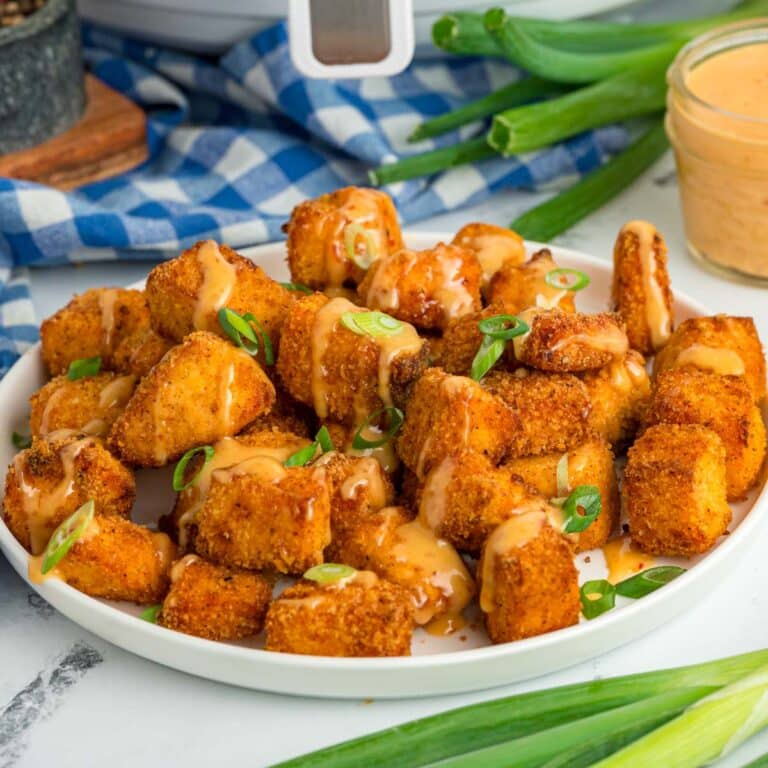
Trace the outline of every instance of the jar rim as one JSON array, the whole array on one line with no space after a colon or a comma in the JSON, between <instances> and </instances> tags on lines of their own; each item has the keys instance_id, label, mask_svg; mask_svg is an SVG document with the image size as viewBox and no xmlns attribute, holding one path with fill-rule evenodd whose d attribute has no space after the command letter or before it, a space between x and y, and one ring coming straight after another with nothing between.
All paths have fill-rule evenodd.
<instances>
[{"instance_id":1,"label":"jar rim","mask_svg":"<svg viewBox=\"0 0 768 768\"><path fill-rule=\"evenodd\" d=\"M727 118L734 120L757 125L768 125L768 118L757 117L733 111L709 102L691 91L686 83L684 75L695 65L721 52L748 45L762 43L768 44L768 16L735 22L711 30L695 38L681 48L667 71L668 84L698 106ZM750 33L757 33L764 33L750 38Z\"/></svg>"}]
</instances>

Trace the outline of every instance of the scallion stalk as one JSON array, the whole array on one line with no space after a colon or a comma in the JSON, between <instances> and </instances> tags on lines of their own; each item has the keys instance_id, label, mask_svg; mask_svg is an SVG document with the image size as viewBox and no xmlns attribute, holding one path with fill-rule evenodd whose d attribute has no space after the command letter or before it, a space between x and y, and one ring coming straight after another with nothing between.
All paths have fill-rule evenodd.
<instances>
[{"instance_id":1,"label":"scallion stalk","mask_svg":"<svg viewBox=\"0 0 768 768\"><path fill-rule=\"evenodd\" d=\"M488 33L484 26L482 13L464 12L457 12L442 17L432 26L432 38L435 45L443 50L457 54L468 55L493 56L503 56L502 52L494 38Z\"/></svg>"},{"instance_id":2,"label":"scallion stalk","mask_svg":"<svg viewBox=\"0 0 768 768\"><path fill-rule=\"evenodd\" d=\"M740 768L768 768L768 753L760 756L754 760L743 766Z\"/></svg>"}]
</instances>

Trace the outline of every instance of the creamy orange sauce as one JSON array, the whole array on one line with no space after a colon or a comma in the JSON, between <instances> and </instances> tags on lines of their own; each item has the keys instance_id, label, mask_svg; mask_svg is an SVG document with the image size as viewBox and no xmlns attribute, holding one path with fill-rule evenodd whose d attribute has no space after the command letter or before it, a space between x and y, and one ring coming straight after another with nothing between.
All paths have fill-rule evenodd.
<instances>
[{"instance_id":1,"label":"creamy orange sauce","mask_svg":"<svg viewBox=\"0 0 768 768\"><path fill-rule=\"evenodd\" d=\"M103 347L108 353L112 351L114 344L115 312L115 306L118 296L118 289L103 289L99 295L99 304L101 315L101 320L103 340Z\"/></svg>"},{"instance_id":2,"label":"creamy orange sauce","mask_svg":"<svg viewBox=\"0 0 768 768\"><path fill-rule=\"evenodd\" d=\"M125 405L132 395L136 382L136 376L132 375L126 375L124 376L119 376L113 379L103 387L99 395L99 399L98 408L104 411L115 407L121 407Z\"/></svg>"},{"instance_id":3,"label":"creamy orange sauce","mask_svg":"<svg viewBox=\"0 0 768 768\"><path fill-rule=\"evenodd\" d=\"M234 381L236 368L234 363L230 363L220 380L220 391L219 395L220 403L221 425L221 431L226 435L232 433L232 416L233 394L232 386Z\"/></svg>"},{"instance_id":4,"label":"creamy orange sauce","mask_svg":"<svg viewBox=\"0 0 768 768\"><path fill-rule=\"evenodd\" d=\"M609 353L615 358L623 358L629 348L628 337L618 326L608 326L592 332L578 333L564 338L552 345L550 349L554 352L573 344L578 344L596 351Z\"/></svg>"},{"instance_id":5,"label":"creamy orange sauce","mask_svg":"<svg viewBox=\"0 0 768 768\"><path fill-rule=\"evenodd\" d=\"M607 374L613 387L622 392L626 393L630 393L648 381L649 377L642 358L636 351L630 350L622 360L616 360L607 367Z\"/></svg>"},{"instance_id":6,"label":"creamy orange sauce","mask_svg":"<svg viewBox=\"0 0 768 768\"><path fill-rule=\"evenodd\" d=\"M361 449L353 448L350 440L344 451L346 455L357 457L368 457L376 459L386 473L392 473L396 471L400 465L400 461L396 451L396 437L394 437L379 447ZM364 438L372 442L379 440L386 431L377 427L368 425L361 433Z\"/></svg>"},{"instance_id":7,"label":"creamy orange sauce","mask_svg":"<svg viewBox=\"0 0 768 768\"><path fill-rule=\"evenodd\" d=\"M39 430L40 435L45 436L49 434L50 430L50 418L56 407L66 397L66 387L60 387L52 393L46 402L41 419Z\"/></svg>"},{"instance_id":8,"label":"creamy orange sauce","mask_svg":"<svg viewBox=\"0 0 768 768\"><path fill-rule=\"evenodd\" d=\"M64 439L78 435L103 437L108 432L108 425L103 419L93 419L81 427L76 429L72 428L61 428L50 432L45 435L49 440L57 440Z\"/></svg>"},{"instance_id":9,"label":"creamy orange sauce","mask_svg":"<svg viewBox=\"0 0 768 768\"><path fill-rule=\"evenodd\" d=\"M652 567L655 563L654 557L643 552L633 545L629 536L625 535L607 542L603 547L603 551L608 571L608 581L616 583L643 570Z\"/></svg>"},{"instance_id":10,"label":"creamy orange sauce","mask_svg":"<svg viewBox=\"0 0 768 768\"><path fill-rule=\"evenodd\" d=\"M379 259L373 267L372 277L366 294L365 301L366 306L387 312L399 310L400 305L399 284L410 272L416 264L418 259L418 252L403 250L389 256Z\"/></svg>"},{"instance_id":11,"label":"creamy orange sauce","mask_svg":"<svg viewBox=\"0 0 768 768\"><path fill-rule=\"evenodd\" d=\"M445 320L449 321L467 314L473 310L475 305L474 298L468 289L462 274L464 262L459 256L446 256L444 251L441 251L440 262L442 273L442 280L435 297L438 302L443 308Z\"/></svg>"},{"instance_id":12,"label":"creamy orange sauce","mask_svg":"<svg viewBox=\"0 0 768 768\"><path fill-rule=\"evenodd\" d=\"M545 280L546 274L557 267L552 257L539 257L525 266L529 273L525 280L535 283L537 292L534 307L542 309L551 309L559 307L561 301L568 296L568 291L564 288L560 289L549 285Z\"/></svg>"},{"instance_id":13,"label":"creamy orange sauce","mask_svg":"<svg viewBox=\"0 0 768 768\"><path fill-rule=\"evenodd\" d=\"M447 510L448 497L447 493L448 487L453 478L456 467L456 462L455 458L448 456L428 474L423 488L418 512L420 520L433 532L437 532L441 529Z\"/></svg>"},{"instance_id":14,"label":"creamy orange sauce","mask_svg":"<svg viewBox=\"0 0 768 768\"><path fill-rule=\"evenodd\" d=\"M188 566L201 560L196 554L187 554L176 562L170 570L170 579L172 583L176 583L181 577Z\"/></svg>"},{"instance_id":15,"label":"creamy orange sauce","mask_svg":"<svg viewBox=\"0 0 768 768\"><path fill-rule=\"evenodd\" d=\"M525 260L525 248L522 238L513 231L492 225L478 224L468 224L459 231L454 238L453 243L474 252L481 266L483 274L483 284L487 285L491 278L507 260L517 265L522 264Z\"/></svg>"},{"instance_id":16,"label":"creamy orange sauce","mask_svg":"<svg viewBox=\"0 0 768 768\"><path fill-rule=\"evenodd\" d=\"M525 333L515 337L512 340L515 358L518 360L523 360L525 345L533 327L533 323L537 315L541 314L544 310L536 307L532 307L519 312L517 317L529 327L529 330Z\"/></svg>"},{"instance_id":17,"label":"creamy orange sauce","mask_svg":"<svg viewBox=\"0 0 768 768\"><path fill-rule=\"evenodd\" d=\"M417 355L425 342L419 337L414 327L406 323L402 323L401 332L394 336L380 336L375 339L379 347L378 376L378 394L384 405L388 406L392 405L392 399L390 391L391 373L393 363L397 357L404 355Z\"/></svg>"},{"instance_id":18,"label":"creamy orange sauce","mask_svg":"<svg viewBox=\"0 0 768 768\"><path fill-rule=\"evenodd\" d=\"M355 463L354 470L343 482L340 491L342 498L346 500L354 499L362 489L367 489L371 505L374 509L383 508L387 503L387 490L384 479L382 467L375 458L365 457Z\"/></svg>"},{"instance_id":19,"label":"creamy orange sauce","mask_svg":"<svg viewBox=\"0 0 768 768\"><path fill-rule=\"evenodd\" d=\"M176 553L176 549L175 545L167 534L160 532L153 531L150 533L161 568L164 572L168 571Z\"/></svg>"},{"instance_id":20,"label":"creamy orange sauce","mask_svg":"<svg viewBox=\"0 0 768 768\"><path fill-rule=\"evenodd\" d=\"M32 555L28 556L28 579L32 584L39 585L52 578L61 578L57 568L53 568L45 574L42 573L42 567L44 556L40 554L38 555Z\"/></svg>"},{"instance_id":21,"label":"creamy orange sauce","mask_svg":"<svg viewBox=\"0 0 768 768\"><path fill-rule=\"evenodd\" d=\"M731 375L740 376L745 374L745 366L743 360L736 351L726 348L695 344L682 350L674 361L673 367L679 367L690 365L703 370L707 370L722 375Z\"/></svg>"},{"instance_id":22,"label":"creamy orange sauce","mask_svg":"<svg viewBox=\"0 0 768 768\"><path fill-rule=\"evenodd\" d=\"M229 263L221 252L217 243L212 240L206 240L197 251L196 257L202 276L202 282L198 291L193 313L193 325L196 330L215 330L217 326L216 314L227 302L236 284L237 274L235 266Z\"/></svg>"}]
</instances>

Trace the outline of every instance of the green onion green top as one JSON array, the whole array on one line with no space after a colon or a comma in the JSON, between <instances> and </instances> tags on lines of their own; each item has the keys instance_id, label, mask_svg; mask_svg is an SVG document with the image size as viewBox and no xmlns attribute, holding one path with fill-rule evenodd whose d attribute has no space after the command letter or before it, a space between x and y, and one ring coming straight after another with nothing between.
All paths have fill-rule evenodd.
<instances>
[{"instance_id":1,"label":"green onion green top","mask_svg":"<svg viewBox=\"0 0 768 768\"><path fill-rule=\"evenodd\" d=\"M252 313L240 314L228 307L222 307L218 312L218 320L222 329L234 344L252 356L257 356L259 349L259 340L253 326L255 325L258 331L264 351L264 360L267 365L274 365L274 354L271 341L262 324Z\"/></svg>"},{"instance_id":2,"label":"green onion green top","mask_svg":"<svg viewBox=\"0 0 768 768\"><path fill-rule=\"evenodd\" d=\"M69 517L60 524L53 533L43 554L41 573L46 574L52 570L66 555L77 541L81 537L92 520L95 513L95 502L91 499L85 503Z\"/></svg>"},{"instance_id":3,"label":"green onion green top","mask_svg":"<svg viewBox=\"0 0 768 768\"><path fill-rule=\"evenodd\" d=\"M70 363L67 374L68 380L73 381L86 377L91 377L96 375L101 371L102 360L100 356L94 357L75 360Z\"/></svg>"},{"instance_id":4,"label":"green onion green top","mask_svg":"<svg viewBox=\"0 0 768 768\"><path fill-rule=\"evenodd\" d=\"M18 450L22 450L30 447L32 442L31 436L26 436L14 431L12 434L11 439L13 444Z\"/></svg>"},{"instance_id":5,"label":"green onion green top","mask_svg":"<svg viewBox=\"0 0 768 768\"><path fill-rule=\"evenodd\" d=\"M156 624L158 619L159 614L162 608L162 604L157 604L150 606L140 613L139 618L150 623Z\"/></svg>"},{"instance_id":6,"label":"green onion green top","mask_svg":"<svg viewBox=\"0 0 768 768\"><path fill-rule=\"evenodd\" d=\"M312 567L303 574L303 578L314 581L320 584L329 584L351 576L357 573L355 569L345 564L326 563Z\"/></svg>"},{"instance_id":7,"label":"green onion green top","mask_svg":"<svg viewBox=\"0 0 768 768\"><path fill-rule=\"evenodd\" d=\"M492 338L507 341L524 334L529 331L529 326L523 321L514 315L500 314L483 319L478 322L478 327L483 334Z\"/></svg>"},{"instance_id":8,"label":"green onion green top","mask_svg":"<svg viewBox=\"0 0 768 768\"><path fill-rule=\"evenodd\" d=\"M546 284L553 288L566 290L572 292L577 292L587 287L591 281L588 275L580 270L565 268L559 268L548 271L544 278Z\"/></svg>"},{"instance_id":9,"label":"green onion green top","mask_svg":"<svg viewBox=\"0 0 768 768\"><path fill-rule=\"evenodd\" d=\"M393 336L399 334L402 328L402 322L380 311L365 311L359 312L349 311L342 314L340 320L343 326L357 335L366 335L374 337L381 336Z\"/></svg>"},{"instance_id":10,"label":"green onion green top","mask_svg":"<svg viewBox=\"0 0 768 768\"><path fill-rule=\"evenodd\" d=\"M313 460L318 450L322 453L326 453L335 450L335 448L326 426L322 426L315 435L315 440L310 444L303 447L287 458L284 462L284 467L302 467Z\"/></svg>"},{"instance_id":11,"label":"green onion green top","mask_svg":"<svg viewBox=\"0 0 768 768\"><path fill-rule=\"evenodd\" d=\"M586 530L597 518L602 510L601 496L598 487L591 485L582 485L575 488L566 499L562 507L565 518L563 531L567 533L577 533Z\"/></svg>"},{"instance_id":12,"label":"green onion green top","mask_svg":"<svg viewBox=\"0 0 768 768\"><path fill-rule=\"evenodd\" d=\"M280 285L287 290L299 292L309 294L313 293L312 289L305 285L301 283L293 282L281 282Z\"/></svg>"},{"instance_id":13,"label":"green onion green top","mask_svg":"<svg viewBox=\"0 0 768 768\"><path fill-rule=\"evenodd\" d=\"M686 569L678 566L657 566L643 571L616 584L616 593L622 596L635 599L643 597L670 582L687 571Z\"/></svg>"},{"instance_id":14,"label":"green onion green top","mask_svg":"<svg viewBox=\"0 0 768 768\"><path fill-rule=\"evenodd\" d=\"M371 413L357 430L353 438L352 445L353 449L360 450L377 448L385 444L391 440L400 428L404 421L404 415L401 410L393 406L386 406ZM377 419L384 414L387 414L388 426L387 430L383 433L381 438L374 440L368 440L363 435L364 431Z\"/></svg>"},{"instance_id":15,"label":"green onion green top","mask_svg":"<svg viewBox=\"0 0 768 768\"><path fill-rule=\"evenodd\" d=\"M196 481L206 464L212 460L215 454L214 446L207 445L195 447L189 450L184 454L178 462L174 470L172 483L175 491L180 492L189 489ZM185 472L188 464L194 456L202 452L204 455L204 461L192 478L185 482Z\"/></svg>"},{"instance_id":16,"label":"green onion green top","mask_svg":"<svg viewBox=\"0 0 768 768\"><path fill-rule=\"evenodd\" d=\"M372 230L363 226L360 222L352 222L345 227L344 234L345 249L348 257L358 266L363 269L368 269L373 261L377 260L380 256L379 249L375 234ZM362 238L365 246L364 252L360 253L357 246L358 238Z\"/></svg>"},{"instance_id":17,"label":"green onion green top","mask_svg":"<svg viewBox=\"0 0 768 768\"><path fill-rule=\"evenodd\" d=\"M604 579L586 581L580 588L580 597L582 608L582 612L586 618L590 620L613 608L615 604L616 591L614 585Z\"/></svg>"}]
</instances>

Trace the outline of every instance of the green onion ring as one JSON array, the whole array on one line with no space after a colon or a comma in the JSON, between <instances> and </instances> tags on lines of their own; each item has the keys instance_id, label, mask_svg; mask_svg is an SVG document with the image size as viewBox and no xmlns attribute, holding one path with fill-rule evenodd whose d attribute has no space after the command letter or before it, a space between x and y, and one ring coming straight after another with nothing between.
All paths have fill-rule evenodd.
<instances>
[{"instance_id":1,"label":"green onion ring","mask_svg":"<svg viewBox=\"0 0 768 768\"><path fill-rule=\"evenodd\" d=\"M359 335L366 335L374 337L381 336L392 336L397 335L401 332L403 325L400 321L380 311L364 311L360 312L348 311L341 315L340 321L347 329Z\"/></svg>"},{"instance_id":2,"label":"green onion ring","mask_svg":"<svg viewBox=\"0 0 768 768\"><path fill-rule=\"evenodd\" d=\"M246 313L242 318L248 322L255 324L259 332L264 350L264 356L265 364L269 366L273 366L275 361L273 347L269 336L260 321L251 313Z\"/></svg>"},{"instance_id":3,"label":"green onion ring","mask_svg":"<svg viewBox=\"0 0 768 768\"><path fill-rule=\"evenodd\" d=\"M303 574L303 578L314 581L320 584L326 584L333 583L341 579L350 577L356 573L356 569L344 564L330 563L325 563L313 567L309 569Z\"/></svg>"},{"instance_id":4,"label":"green onion ring","mask_svg":"<svg viewBox=\"0 0 768 768\"><path fill-rule=\"evenodd\" d=\"M362 269L368 269L373 261L379 258L378 245L374 238L372 231L358 222L352 222L345 227L344 232L344 237L345 249L348 257L358 266ZM356 243L358 236L362 236L365 242L366 251L364 257L356 251Z\"/></svg>"},{"instance_id":5,"label":"green onion ring","mask_svg":"<svg viewBox=\"0 0 768 768\"><path fill-rule=\"evenodd\" d=\"M506 342L502 339L495 339L489 336L484 336L481 344L472 363L470 373L470 377L476 381L480 381L496 363L502 355L506 346Z\"/></svg>"},{"instance_id":6,"label":"green onion ring","mask_svg":"<svg viewBox=\"0 0 768 768\"><path fill-rule=\"evenodd\" d=\"M641 598L670 582L687 571L686 569L678 566L657 566L643 571L616 584L616 593L622 596L635 599Z\"/></svg>"},{"instance_id":7,"label":"green onion ring","mask_svg":"<svg viewBox=\"0 0 768 768\"><path fill-rule=\"evenodd\" d=\"M589 620L593 619L614 607L616 594L616 589L611 583L604 579L586 581L580 588L580 598L583 615ZM595 598L591 596L596 594L599 596Z\"/></svg>"},{"instance_id":8,"label":"green onion ring","mask_svg":"<svg viewBox=\"0 0 768 768\"><path fill-rule=\"evenodd\" d=\"M255 356L258 352L259 346L256 334L252 327L246 319L235 311L228 307L222 307L217 314L218 320L222 329L235 345L243 349L251 356Z\"/></svg>"},{"instance_id":9,"label":"green onion ring","mask_svg":"<svg viewBox=\"0 0 768 768\"><path fill-rule=\"evenodd\" d=\"M95 502L91 499L78 508L75 512L60 524L53 533L43 554L41 573L46 574L52 570L65 556L76 542L83 534L95 515Z\"/></svg>"},{"instance_id":10,"label":"green onion ring","mask_svg":"<svg viewBox=\"0 0 768 768\"><path fill-rule=\"evenodd\" d=\"M206 464L214 458L215 451L212 445L205 445L193 448L187 451L178 462L174 470L173 477L173 489L178 492L184 491L190 488L196 481ZM204 453L205 458L204 463L187 483L184 483L185 470L192 458L200 452Z\"/></svg>"},{"instance_id":11,"label":"green onion ring","mask_svg":"<svg viewBox=\"0 0 768 768\"><path fill-rule=\"evenodd\" d=\"M26 436L14 431L12 434L11 439L14 446L17 450L23 450L28 448L31 446L32 440L31 436Z\"/></svg>"},{"instance_id":12,"label":"green onion ring","mask_svg":"<svg viewBox=\"0 0 768 768\"><path fill-rule=\"evenodd\" d=\"M597 518L602 510L602 504L599 489L592 485L581 485L574 489L563 504L565 519L563 530L566 533L577 533L586 530ZM580 508L584 510L583 514L579 513Z\"/></svg>"},{"instance_id":13,"label":"green onion ring","mask_svg":"<svg viewBox=\"0 0 768 768\"><path fill-rule=\"evenodd\" d=\"M291 282L281 282L280 285L286 290L299 292L307 294L312 294L313 290L306 285L301 283Z\"/></svg>"},{"instance_id":14,"label":"green onion ring","mask_svg":"<svg viewBox=\"0 0 768 768\"><path fill-rule=\"evenodd\" d=\"M79 359L71 362L68 369L67 376L68 380L75 381L85 377L89 377L97 375L101 368L102 360L100 356L95 357Z\"/></svg>"},{"instance_id":15,"label":"green onion ring","mask_svg":"<svg viewBox=\"0 0 768 768\"><path fill-rule=\"evenodd\" d=\"M358 450L377 448L385 444L391 440L400 428L404 421L404 415L402 411L396 407L392 406L387 406L377 410L370 414L356 432L353 438L352 444L352 448ZM371 441L363 437L363 432L376 418L387 413L389 426L387 430L380 439Z\"/></svg>"},{"instance_id":16,"label":"green onion ring","mask_svg":"<svg viewBox=\"0 0 768 768\"><path fill-rule=\"evenodd\" d=\"M527 333L530 329L526 323L513 315L499 314L482 320L478 322L478 327L483 334L494 339L508 340Z\"/></svg>"},{"instance_id":17,"label":"green onion ring","mask_svg":"<svg viewBox=\"0 0 768 768\"><path fill-rule=\"evenodd\" d=\"M146 609L139 614L139 618L153 624L157 624L158 616L162 608L162 604L156 604L146 608Z\"/></svg>"},{"instance_id":18,"label":"green onion ring","mask_svg":"<svg viewBox=\"0 0 768 768\"><path fill-rule=\"evenodd\" d=\"M546 284L553 288L575 292L579 291L585 288L590 284L591 280L587 274L579 270L566 268L559 268L548 271L544 278ZM565 277L565 282L561 279ZM570 278L574 278L572 283Z\"/></svg>"},{"instance_id":19,"label":"green onion ring","mask_svg":"<svg viewBox=\"0 0 768 768\"><path fill-rule=\"evenodd\" d=\"M323 453L329 452L335 450L332 440L326 426L322 426L315 435L315 440L310 444L303 447L287 458L283 464L286 467L302 467L314 459L318 449Z\"/></svg>"},{"instance_id":20,"label":"green onion ring","mask_svg":"<svg viewBox=\"0 0 768 768\"><path fill-rule=\"evenodd\" d=\"M329 432L326 426L322 426L316 434L315 439L324 454L335 450L335 448Z\"/></svg>"}]
</instances>

